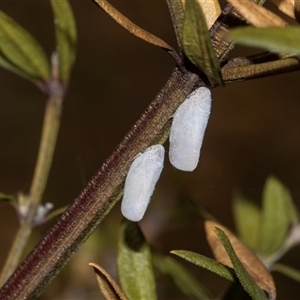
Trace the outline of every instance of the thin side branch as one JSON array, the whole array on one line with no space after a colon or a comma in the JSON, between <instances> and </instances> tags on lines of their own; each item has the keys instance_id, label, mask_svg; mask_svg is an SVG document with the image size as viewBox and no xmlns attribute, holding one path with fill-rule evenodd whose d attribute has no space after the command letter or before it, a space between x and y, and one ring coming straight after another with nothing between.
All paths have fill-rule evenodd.
<instances>
[{"instance_id":1,"label":"thin side branch","mask_svg":"<svg viewBox=\"0 0 300 300\"><path fill-rule=\"evenodd\" d=\"M25 202L21 205L25 205L27 213L21 220L20 228L17 233L1 274L0 283L1 287L7 279L14 271L18 265L23 251L31 233L37 208L42 198L48 178L57 138L60 123L62 107L62 98L58 97L50 97L46 106L44 122L38 157L30 190L29 194L24 196Z\"/></svg>"},{"instance_id":2,"label":"thin side branch","mask_svg":"<svg viewBox=\"0 0 300 300\"><path fill-rule=\"evenodd\" d=\"M222 75L225 82L227 83L252 79L281 74L294 71L300 71L300 63L299 59L292 57L289 58L286 58L268 62L256 64L246 65L235 67L226 67L222 68Z\"/></svg>"}]
</instances>

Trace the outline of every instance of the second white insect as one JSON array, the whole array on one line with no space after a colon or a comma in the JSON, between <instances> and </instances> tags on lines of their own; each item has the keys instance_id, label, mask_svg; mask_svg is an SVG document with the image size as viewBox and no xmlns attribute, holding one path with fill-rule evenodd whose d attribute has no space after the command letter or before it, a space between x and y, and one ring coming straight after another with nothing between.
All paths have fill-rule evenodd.
<instances>
[{"instance_id":1,"label":"second white insect","mask_svg":"<svg viewBox=\"0 0 300 300\"><path fill-rule=\"evenodd\" d=\"M211 108L211 93L209 89L205 87L200 87L190 94L184 102L179 106L174 115L170 135L170 140L169 159L173 166L180 170L187 171L193 171L197 166L200 155L200 151L209 117Z\"/></svg>"},{"instance_id":2,"label":"second white insect","mask_svg":"<svg viewBox=\"0 0 300 300\"><path fill-rule=\"evenodd\" d=\"M165 151L163 146L158 144L159 145L154 145L147 148L144 153L140 153L135 159L131 165L125 182L124 193L121 206L121 209L123 216L132 221L136 222L141 220L146 210L160 175L163 168Z\"/></svg>"}]
</instances>

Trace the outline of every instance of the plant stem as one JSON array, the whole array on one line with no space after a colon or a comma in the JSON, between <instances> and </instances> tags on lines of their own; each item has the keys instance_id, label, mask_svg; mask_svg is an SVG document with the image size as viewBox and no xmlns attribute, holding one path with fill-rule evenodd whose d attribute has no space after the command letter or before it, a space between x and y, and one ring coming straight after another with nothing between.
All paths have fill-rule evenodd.
<instances>
[{"instance_id":1,"label":"plant stem","mask_svg":"<svg viewBox=\"0 0 300 300\"><path fill-rule=\"evenodd\" d=\"M267 268L271 269L273 265L291 249L300 243L300 224L294 224L291 228L289 233L286 238L285 242L283 244L280 249L279 249L274 253L268 257L262 259Z\"/></svg>"},{"instance_id":2,"label":"plant stem","mask_svg":"<svg viewBox=\"0 0 300 300\"><path fill-rule=\"evenodd\" d=\"M24 200L23 205L26 205L26 213L20 222L20 227L16 235L11 249L0 277L0 287L4 284L7 279L14 271L19 263L23 250L27 243L34 225L34 220L37 208L38 207L43 195L48 177L51 165L59 128L62 108L62 99L59 97L50 97L47 102L44 119L42 134L38 157L29 194L24 196Z\"/></svg>"},{"instance_id":3,"label":"plant stem","mask_svg":"<svg viewBox=\"0 0 300 300\"><path fill-rule=\"evenodd\" d=\"M274 75L295 71L298 71L300 68L300 63L298 59L293 57L281 59L274 61L255 64L244 65L236 67L226 67L222 68L222 75L225 82L231 82L240 81L259 78Z\"/></svg>"},{"instance_id":4,"label":"plant stem","mask_svg":"<svg viewBox=\"0 0 300 300\"><path fill-rule=\"evenodd\" d=\"M51 97L48 101L46 109L42 135L42 140L41 140L38 158L30 191L31 202L39 203L43 195L51 166L58 133L60 123L62 108L62 99L59 97Z\"/></svg>"},{"instance_id":5,"label":"plant stem","mask_svg":"<svg viewBox=\"0 0 300 300\"><path fill-rule=\"evenodd\" d=\"M130 131L94 177L90 181L85 189L35 248L2 288L0 294L0 299L27 298L35 298L41 293L49 281L53 278L87 238L119 199L122 194L123 183L131 162L136 155L151 144L162 142L167 139L170 127L170 119L179 105L200 81L199 76L192 72L181 72L176 68L164 87ZM222 16L211 30L211 36L216 37L216 33L228 29L222 25L224 21L231 17L232 7L227 5ZM222 61L233 46L216 38L213 42L218 58ZM234 20L238 22L237 16Z\"/></svg>"},{"instance_id":6,"label":"plant stem","mask_svg":"<svg viewBox=\"0 0 300 300\"><path fill-rule=\"evenodd\" d=\"M35 299L43 290L49 281L53 278L87 238L120 198L122 194L123 184L126 175L132 161L136 155L150 145L165 141L168 135L172 116L179 105L195 87L199 85L200 80L198 75L190 72L182 73L176 68L171 77L157 96L116 149L90 181L87 186L74 202L65 212L37 246L33 250L0 290L0 300L25 299Z\"/></svg>"},{"instance_id":7,"label":"plant stem","mask_svg":"<svg viewBox=\"0 0 300 300\"><path fill-rule=\"evenodd\" d=\"M0 290L0 300L25 299L34 299L40 294L51 279L55 276L102 220L122 195L123 183L131 163L135 156L152 144L163 142L167 139L170 127L170 120L176 109L196 86L203 84L197 74L187 71L180 71L177 67L170 78L161 91L111 155L102 166L97 173L89 182L87 186L41 241L33 250ZM210 31L214 47L220 63L225 59L229 51L233 48L233 44L222 40L218 37L217 32L226 31L231 23L241 23L238 13L231 6L227 5L222 14ZM43 180L36 187L42 194L44 187ZM35 202L35 209L39 203ZM32 221L35 216L32 212Z\"/></svg>"}]
</instances>

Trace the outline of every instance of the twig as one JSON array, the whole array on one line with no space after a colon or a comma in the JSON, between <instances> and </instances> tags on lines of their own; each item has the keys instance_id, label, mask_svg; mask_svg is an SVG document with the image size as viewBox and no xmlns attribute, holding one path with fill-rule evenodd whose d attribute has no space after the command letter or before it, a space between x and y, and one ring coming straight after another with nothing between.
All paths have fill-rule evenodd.
<instances>
[{"instance_id":1,"label":"twig","mask_svg":"<svg viewBox=\"0 0 300 300\"><path fill-rule=\"evenodd\" d=\"M61 103L63 98L57 97L53 97L48 100L45 113L43 128L39 152L32 183L29 194L25 196L26 213L23 219L22 217L20 227L16 235L1 275L0 282L1 287L7 279L13 272L19 263L20 258L31 233L37 208L42 198L49 173L55 147L60 121L62 107Z\"/></svg>"}]
</instances>

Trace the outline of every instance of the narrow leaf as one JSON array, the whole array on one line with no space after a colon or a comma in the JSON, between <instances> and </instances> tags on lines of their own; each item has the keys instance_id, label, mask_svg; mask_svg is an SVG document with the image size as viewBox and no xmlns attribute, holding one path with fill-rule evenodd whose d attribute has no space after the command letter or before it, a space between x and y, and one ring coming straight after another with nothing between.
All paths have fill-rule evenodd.
<instances>
[{"instance_id":1,"label":"narrow leaf","mask_svg":"<svg viewBox=\"0 0 300 300\"><path fill-rule=\"evenodd\" d=\"M165 50L173 57L177 64L182 63L176 52L173 48L164 41L133 23L126 17L122 14L107 1L105 0L94 0L97 5L101 8L119 24L125 29L137 37L149 43L159 47Z\"/></svg>"},{"instance_id":2,"label":"narrow leaf","mask_svg":"<svg viewBox=\"0 0 300 300\"><path fill-rule=\"evenodd\" d=\"M1 66L6 69L16 74L29 80L32 80L32 77L14 65L10 63L7 59L2 56L0 51L0 66Z\"/></svg>"},{"instance_id":3,"label":"narrow leaf","mask_svg":"<svg viewBox=\"0 0 300 300\"><path fill-rule=\"evenodd\" d=\"M238 193L234 196L233 211L234 217L237 228L239 235L243 241L253 249L255 250L257 246L258 238L258 231L260 230L259 226L260 222L261 214L259 207L252 201L240 193Z\"/></svg>"},{"instance_id":4,"label":"narrow leaf","mask_svg":"<svg viewBox=\"0 0 300 300\"><path fill-rule=\"evenodd\" d=\"M76 28L75 22L72 10L68 0L61 0L59 1L55 0L51 0L51 3L55 18L56 40L57 46L57 50L59 57L59 66L60 76L61 80L65 83L69 81L70 73L75 60L76 52L77 37Z\"/></svg>"},{"instance_id":5,"label":"narrow leaf","mask_svg":"<svg viewBox=\"0 0 300 300\"><path fill-rule=\"evenodd\" d=\"M290 278L300 283L300 270L298 270L289 266L283 264L279 264L277 263L272 266L272 271L276 271L281 273Z\"/></svg>"},{"instance_id":6,"label":"narrow leaf","mask_svg":"<svg viewBox=\"0 0 300 300\"><path fill-rule=\"evenodd\" d=\"M0 66L8 69L33 81L40 79L47 80L50 75L50 65L45 52L36 40L24 29L11 18L0 10Z\"/></svg>"},{"instance_id":7,"label":"narrow leaf","mask_svg":"<svg viewBox=\"0 0 300 300\"><path fill-rule=\"evenodd\" d=\"M137 223L124 220L121 225L120 234L118 245L118 268L121 285L129 299L150 299L148 300L156 299L155 282L153 272L150 250L140 229Z\"/></svg>"},{"instance_id":8,"label":"narrow leaf","mask_svg":"<svg viewBox=\"0 0 300 300\"><path fill-rule=\"evenodd\" d=\"M210 221L205 221L205 227L207 239L217 261L218 261L229 267L236 268L226 248L224 250L223 242L216 235L214 229L217 227L221 229L226 235L228 237L233 248L240 261L253 279L261 288L268 292L272 298L276 294L276 290L274 282L272 277L270 273L254 253L246 246L231 232L225 227L217 223Z\"/></svg>"},{"instance_id":9,"label":"narrow leaf","mask_svg":"<svg viewBox=\"0 0 300 300\"><path fill-rule=\"evenodd\" d=\"M292 26L284 28L256 28L249 26L246 27L238 28L230 30L226 36L230 39L244 45L267 49L268 50L273 51L288 52L292 54L300 54L300 27Z\"/></svg>"},{"instance_id":10,"label":"narrow leaf","mask_svg":"<svg viewBox=\"0 0 300 300\"><path fill-rule=\"evenodd\" d=\"M297 208L295 204L289 191L290 190L287 190L288 194L287 192L286 204L285 202L288 217L290 222L289 223L293 225L299 224L299 216Z\"/></svg>"},{"instance_id":11,"label":"narrow leaf","mask_svg":"<svg viewBox=\"0 0 300 300\"><path fill-rule=\"evenodd\" d=\"M204 286L201 285L188 270L175 260L170 257L164 256L166 257L156 254L154 257L154 264L161 272L170 276L181 291L186 295L190 297L194 297L198 299L211 299L211 297L208 293Z\"/></svg>"},{"instance_id":12,"label":"narrow leaf","mask_svg":"<svg viewBox=\"0 0 300 300\"><path fill-rule=\"evenodd\" d=\"M261 63L256 63L242 65L235 67L230 67L230 63L222 68L222 74L224 82L231 82L244 80L258 78L280 74L294 71L299 69L299 64L300 66L299 60L295 57L289 57L283 58L278 60Z\"/></svg>"},{"instance_id":13,"label":"narrow leaf","mask_svg":"<svg viewBox=\"0 0 300 300\"><path fill-rule=\"evenodd\" d=\"M266 256L272 254L281 247L286 237L288 229L291 223L291 208L290 204L292 201L291 196L287 188L277 179L273 177L269 177L266 182L263 193L263 206L261 224L261 228L259 238L258 249L260 253Z\"/></svg>"},{"instance_id":14,"label":"narrow leaf","mask_svg":"<svg viewBox=\"0 0 300 300\"><path fill-rule=\"evenodd\" d=\"M0 201L2 201L9 202L13 204L17 204L17 200L15 196L14 198L14 196L2 193L0 193Z\"/></svg>"},{"instance_id":15,"label":"narrow leaf","mask_svg":"<svg viewBox=\"0 0 300 300\"><path fill-rule=\"evenodd\" d=\"M209 0L211 1L203 0L198 0L203 10L208 29L210 29L214 23L221 13L221 8L218 0Z\"/></svg>"},{"instance_id":16,"label":"narrow leaf","mask_svg":"<svg viewBox=\"0 0 300 300\"><path fill-rule=\"evenodd\" d=\"M233 270L221 263L213 259L209 258L197 253L185 250L172 250L171 253L176 255L184 259L189 262L208 270L224 278L233 282L235 281L235 276Z\"/></svg>"},{"instance_id":17,"label":"narrow leaf","mask_svg":"<svg viewBox=\"0 0 300 300\"><path fill-rule=\"evenodd\" d=\"M60 208L53 210L55 211L52 211L48 214L47 214L45 218L45 222L47 222L58 216L59 216L64 213L67 207L68 206L65 206Z\"/></svg>"},{"instance_id":18,"label":"narrow leaf","mask_svg":"<svg viewBox=\"0 0 300 300\"><path fill-rule=\"evenodd\" d=\"M267 300L267 298L263 291L257 284L249 274L244 266L236 254L231 244L229 239L222 230L216 227L214 230L224 247L229 257L236 272L236 274L245 290L254 300L261 300L265 299ZM276 294L272 295L270 295L270 299L274 299L276 298Z\"/></svg>"},{"instance_id":19,"label":"narrow leaf","mask_svg":"<svg viewBox=\"0 0 300 300\"><path fill-rule=\"evenodd\" d=\"M300 21L300 1L298 0L293 0L294 2L294 12L295 18L299 25Z\"/></svg>"},{"instance_id":20,"label":"narrow leaf","mask_svg":"<svg viewBox=\"0 0 300 300\"><path fill-rule=\"evenodd\" d=\"M212 45L209 33L204 15L201 7L197 0L190 0L186 2L184 20L183 26L182 41L184 51L189 60L194 64L201 70L203 71L212 83L223 84L220 67L215 53Z\"/></svg>"},{"instance_id":21,"label":"narrow leaf","mask_svg":"<svg viewBox=\"0 0 300 300\"><path fill-rule=\"evenodd\" d=\"M278 8L281 11L287 15L295 19L295 0L271 0Z\"/></svg>"},{"instance_id":22,"label":"narrow leaf","mask_svg":"<svg viewBox=\"0 0 300 300\"><path fill-rule=\"evenodd\" d=\"M284 27L288 25L283 19L269 10L255 3L251 0L235 1L237 0L227 0L231 5L235 7L244 18L251 24L256 27L273 27L271 26L278 27Z\"/></svg>"},{"instance_id":23,"label":"narrow leaf","mask_svg":"<svg viewBox=\"0 0 300 300\"><path fill-rule=\"evenodd\" d=\"M180 54L182 54L182 43L181 45L182 37L182 30L184 15L184 8L182 2L177 0L165 0L167 1L167 3L172 21L173 26L176 36L177 43L180 51Z\"/></svg>"},{"instance_id":24,"label":"narrow leaf","mask_svg":"<svg viewBox=\"0 0 300 300\"><path fill-rule=\"evenodd\" d=\"M99 265L95 263L89 263L90 266L92 266L96 275L97 280L100 290L102 293L105 299L110 300L129 300L112 277Z\"/></svg>"},{"instance_id":25,"label":"narrow leaf","mask_svg":"<svg viewBox=\"0 0 300 300\"><path fill-rule=\"evenodd\" d=\"M202 8L203 12L206 22L208 29L210 29L214 23L221 13L221 10L220 5L218 0L209 0L211 1L203 0L197 0L200 5ZM187 0L181 0L184 5L186 1Z\"/></svg>"}]
</instances>

